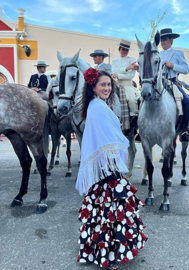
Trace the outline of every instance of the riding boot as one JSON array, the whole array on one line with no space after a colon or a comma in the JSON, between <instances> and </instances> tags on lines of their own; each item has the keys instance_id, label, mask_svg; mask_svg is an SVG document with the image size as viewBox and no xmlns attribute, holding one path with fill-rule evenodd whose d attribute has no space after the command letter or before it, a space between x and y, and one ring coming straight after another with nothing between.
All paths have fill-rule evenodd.
<instances>
[{"instance_id":1,"label":"riding boot","mask_svg":"<svg viewBox=\"0 0 189 270\"><path fill-rule=\"evenodd\" d=\"M185 120L184 119L183 124L181 134L180 133L181 142L189 142L189 121Z\"/></svg>"}]
</instances>

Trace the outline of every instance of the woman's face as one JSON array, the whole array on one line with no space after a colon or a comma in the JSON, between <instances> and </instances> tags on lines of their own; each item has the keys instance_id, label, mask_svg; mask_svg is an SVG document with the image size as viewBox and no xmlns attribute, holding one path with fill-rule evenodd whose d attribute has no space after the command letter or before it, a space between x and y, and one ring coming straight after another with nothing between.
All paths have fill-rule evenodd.
<instances>
[{"instance_id":1,"label":"woman's face","mask_svg":"<svg viewBox=\"0 0 189 270\"><path fill-rule=\"evenodd\" d=\"M128 54L129 50L125 48L123 48L121 47L119 51L120 53L121 58L122 57L126 57Z\"/></svg>"},{"instance_id":2,"label":"woman's face","mask_svg":"<svg viewBox=\"0 0 189 270\"><path fill-rule=\"evenodd\" d=\"M107 76L101 76L98 81L96 85L93 90L96 94L98 96L103 100L107 100L109 97L112 90L111 81L111 79Z\"/></svg>"}]
</instances>

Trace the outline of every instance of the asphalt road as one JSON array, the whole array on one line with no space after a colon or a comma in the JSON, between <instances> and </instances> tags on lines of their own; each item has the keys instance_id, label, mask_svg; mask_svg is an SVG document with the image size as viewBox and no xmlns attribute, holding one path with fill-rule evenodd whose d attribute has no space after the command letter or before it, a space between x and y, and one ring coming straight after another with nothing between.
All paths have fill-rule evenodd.
<instances>
[{"instance_id":1,"label":"asphalt road","mask_svg":"<svg viewBox=\"0 0 189 270\"><path fill-rule=\"evenodd\" d=\"M72 141L72 177L68 178L65 177L67 164L65 153L65 148L61 147L60 165L55 168L52 173L51 179L48 179L48 208L47 212L41 215L35 215L36 206L39 199L40 187L40 182L39 175L31 174L28 193L24 198L24 202L23 206L11 209L9 206L12 200L18 192L22 173L16 156L13 151L10 143L5 138L0 143L0 180L1 185L0 194L0 270L79 270L86 269L95 270L100 268L95 265L83 265L76 262L79 247L78 240L80 223L77 219L78 214L78 210L81 204L82 198L75 189L75 181L78 169L78 164L80 152L76 139ZM149 238L144 249L139 252L139 256L125 265L120 266L120 270L189 270L189 186L186 187L180 186L181 174L181 158L180 153L181 145L179 144L177 148L177 164L174 168L173 186L170 189L170 213L164 213L158 211L161 202L163 190L163 180L161 174L161 164L156 161L154 170L155 204L153 207L144 207L141 211L141 216L147 227L145 231ZM142 153L141 145L137 144L137 152L133 174L130 180L138 189L138 197L145 200L147 193L147 187L140 185L142 177L144 159ZM159 147L157 151L157 156L161 156ZM32 172L35 167L33 163ZM187 160L187 169L189 164Z\"/></svg>"}]
</instances>

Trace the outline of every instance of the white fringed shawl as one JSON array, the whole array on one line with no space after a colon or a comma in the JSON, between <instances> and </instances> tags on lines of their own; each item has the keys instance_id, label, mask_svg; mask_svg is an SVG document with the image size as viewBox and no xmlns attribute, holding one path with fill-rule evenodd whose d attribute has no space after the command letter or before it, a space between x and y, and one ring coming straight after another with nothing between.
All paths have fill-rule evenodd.
<instances>
[{"instance_id":1,"label":"white fringed shawl","mask_svg":"<svg viewBox=\"0 0 189 270\"><path fill-rule=\"evenodd\" d=\"M86 194L91 186L96 183L108 176L112 174L111 172L119 171L120 173L124 173L128 172L126 164L126 156L129 143L125 136L123 134L121 130L120 123L117 117L103 100L95 98L90 103L87 112L87 116L85 128L82 140L81 153L81 161L76 184L76 187L79 191L80 195Z\"/></svg>"}]
</instances>

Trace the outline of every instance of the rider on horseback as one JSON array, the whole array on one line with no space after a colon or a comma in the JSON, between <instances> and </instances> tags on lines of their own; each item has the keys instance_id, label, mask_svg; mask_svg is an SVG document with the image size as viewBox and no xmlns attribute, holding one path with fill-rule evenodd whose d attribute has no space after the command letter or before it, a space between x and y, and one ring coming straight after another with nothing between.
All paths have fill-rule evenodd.
<instances>
[{"instance_id":1,"label":"rider on horseback","mask_svg":"<svg viewBox=\"0 0 189 270\"><path fill-rule=\"evenodd\" d=\"M181 35L174 33L172 33L172 29L170 28L165 28L167 29L163 29L160 31L161 41L161 45L163 49L160 53L161 63L163 67L163 77L164 75L163 82L166 88L169 92L169 86L167 86L167 84L166 80L170 80L173 84L177 86L179 90L183 95L182 105L183 109L183 120L181 138L182 142L189 142L189 133L188 135L189 127L189 98L185 92L182 88L178 83L176 79L176 78L179 72L181 74L185 74L189 73L189 67L184 56L183 52L180 50L176 50L172 48L173 40L177 38Z\"/></svg>"},{"instance_id":2,"label":"rider on horseback","mask_svg":"<svg viewBox=\"0 0 189 270\"><path fill-rule=\"evenodd\" d=\"M123 108L124 104L128 104L129 112L129 116L136 119L136 116L138 116L138 109L137 98L138 100L137 94L137 90L134 86L133 88L132 79L134 78L135 74L135 67L136 59L128 56L129 50L131 49L130 46L131 42L126 40L122 39L119 44L115 44L119 46L119 49L120 57L112 61L112 77L117 80L118 84L119 84L123 87L120 88L120 100L122 108L122 127L123 131L127 131L127 127L126 123L124 123L123 119L123 115L124 111L127 111ZM131 121L133 123L137 121Z\"/></svg>"}]
</instances>

